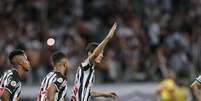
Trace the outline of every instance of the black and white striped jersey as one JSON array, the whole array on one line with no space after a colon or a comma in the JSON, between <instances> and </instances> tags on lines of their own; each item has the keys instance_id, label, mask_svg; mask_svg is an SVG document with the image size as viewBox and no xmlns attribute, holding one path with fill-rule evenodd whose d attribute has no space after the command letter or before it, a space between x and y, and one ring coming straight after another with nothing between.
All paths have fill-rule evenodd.
<instances>
[{"instance_id":1,"label":"black and white striped jersey","mask_svg":"<svg viewBox=\"0 0 201 101\"><path fill-rule=\"evenodd\" d=\"M70 98L71 101L88 101L90 98L91 87L92 87L94 80L94 71L95 73L94 69L95 65L89 62L91 61L88 59L86 59L78 68L76 75L74 84L71 97Z\"/></svg>"},{"instance_id":2,"label":"black and white striped jersey","mask_svg":"<svg viewBox=\"0 0 201 101\"><path fill-rule=\"evenodd\" d=\"M20 77L17 71L13 69L14 70L10 70L6 71L0 79L0 95L2 95L6 89L10 94L11 94L9 100L10 101L17 101L19 100L19 96L21 92L21 82Z\"/></svg>"},{"instance_id":3,"label":"black and white striped jersey","mask_svg":"<svg viewBox=\"0 0 201 101\"><path fill-rule=\"evenodd\" d=\"M43 81L42 81L40 90L39 95L37 99L37 101L47 101L47 89L52 83L57 89L57 90L54 97L56 99L53 101L62 101L62 99L64 99L66 95L67 91L67 81L66 77L62 76L62 74L58 72L52 71L54 72L51 72L48 74L46 76Z\"/></svg>"},{"instance_id":4,"label":"black and white striped jersey","mask_svg":"<svg viewBox=\"0 0 201 101\"><path fill-rule=\"evenodd\" d=\"M201 75L199 76L195 79L195 80L200 83L201 83Z\"/></svg>"}]
</instances>

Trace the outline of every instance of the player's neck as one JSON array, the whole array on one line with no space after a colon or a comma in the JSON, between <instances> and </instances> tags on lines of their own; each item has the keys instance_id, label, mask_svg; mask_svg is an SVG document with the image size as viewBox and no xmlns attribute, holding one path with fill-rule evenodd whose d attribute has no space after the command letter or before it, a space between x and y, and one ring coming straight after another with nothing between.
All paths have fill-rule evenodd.
<instances>
[{"instance_id":1,"label":"player's neck","mask_svg":"<svg viewBox=\"0 0 201 101\"><path fill-rule=\"evenodd\" d=\"M17 66L19 67L16 67L16 71L17 71L20 77L24 74L25 70L21 67Z\"/></svg>"}]
</instances>

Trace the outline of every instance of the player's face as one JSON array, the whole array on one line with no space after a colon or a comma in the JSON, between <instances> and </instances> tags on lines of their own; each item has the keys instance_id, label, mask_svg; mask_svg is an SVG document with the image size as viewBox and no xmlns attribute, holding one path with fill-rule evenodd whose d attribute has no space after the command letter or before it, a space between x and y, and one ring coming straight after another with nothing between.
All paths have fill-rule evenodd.
<instances>
[{"instance_id":1,"label":"player's face","mask_svg":"<svg viewBox=\"0 0 201 101\"><path fill-rule=\"evenodd\" d=\"M66 71L67 73L69 65L68 63L68 59L67 58L63 58L63 60L62 58L60 62L61 64L64 69L64 71Z\"/></svg>"},{"instance_id":2,"label":"player's face","mask_svg":"<svg viewBox=\"0 0 201 101\"><path fill-rule=\"evenodd\" d=\"M30 63L26 55L24 55L26 54L22 55L20 61L22 62L21 65L26 71L29 71L31 66L30 67Z\"/></svg>"},{"instance_id":3,"label":"player's face","mask_svg":"<svg viewBox=\"0 0 201 101\"><path fill-rule=\"evenodd\" d=\"M96 63L100 63L102 61L103 55L103 51L102 51L95 60Z\"/></svg>"}]
</instances>

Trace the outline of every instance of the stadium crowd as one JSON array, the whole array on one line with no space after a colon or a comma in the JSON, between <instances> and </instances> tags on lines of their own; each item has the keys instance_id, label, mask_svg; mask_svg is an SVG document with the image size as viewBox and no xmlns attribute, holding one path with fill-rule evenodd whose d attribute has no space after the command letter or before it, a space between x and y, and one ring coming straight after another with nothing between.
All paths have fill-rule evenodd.
<instances>
[{"instance_id":1,"label":"stadium crowd","mask_svg":"<svg viewBox=\"0 0 201 101\"><path fill-rule=\"evenodd\" d=\"M117 83L139 81L157 81L161 79L168 69L175 71L178 77L190 80L195 77L195 75L201 71L201 20L201 0L0 0L0 74L1 74L10 67L7 56L13 49L18 48L26 50L27 53L32 66L32 71L23 79L26 84L39 83L44 76L52 69L50 62L50 55L56 50L61 50L67 54L70 62L70 68L68 74L69 81L73 81L77 67L86 55L85 48L88 42L100 42L109 30L114 21L118 22L118 29L114 38L105 52L103 61L96 70L96 82L101 83L113 82ZM56 42L54 46L49 46L45 43L49 37L55 38Z\"/></svg>"}]
</instances>

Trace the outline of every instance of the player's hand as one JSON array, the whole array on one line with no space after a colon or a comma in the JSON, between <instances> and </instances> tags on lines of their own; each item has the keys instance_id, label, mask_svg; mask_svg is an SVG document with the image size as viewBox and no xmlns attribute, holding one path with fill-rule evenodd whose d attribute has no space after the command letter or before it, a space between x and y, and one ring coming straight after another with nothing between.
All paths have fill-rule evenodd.
<instances>
[{"instance_id":1,"label":"player's hand","mask_svg":"<svg viewBox=\"0 0 201 101\"><path fill-rule=\"evenodd\" d=\"M114 99L116 99L118 97L116 93L114 92L108 92L110 93L106 93L105 96L106 97L110 97Z\"/></svg>"},{"instance_id":2,"label":"player's hand","mask_svg":"<svg viewBox=\"0 0 201 101\"><path fill-rule=\"evenodd\" d=\"M117 27L117 23L115 22L109 32L106 38L109 39L111 39L112 38Z\"/></svg>"}]
</instances>

